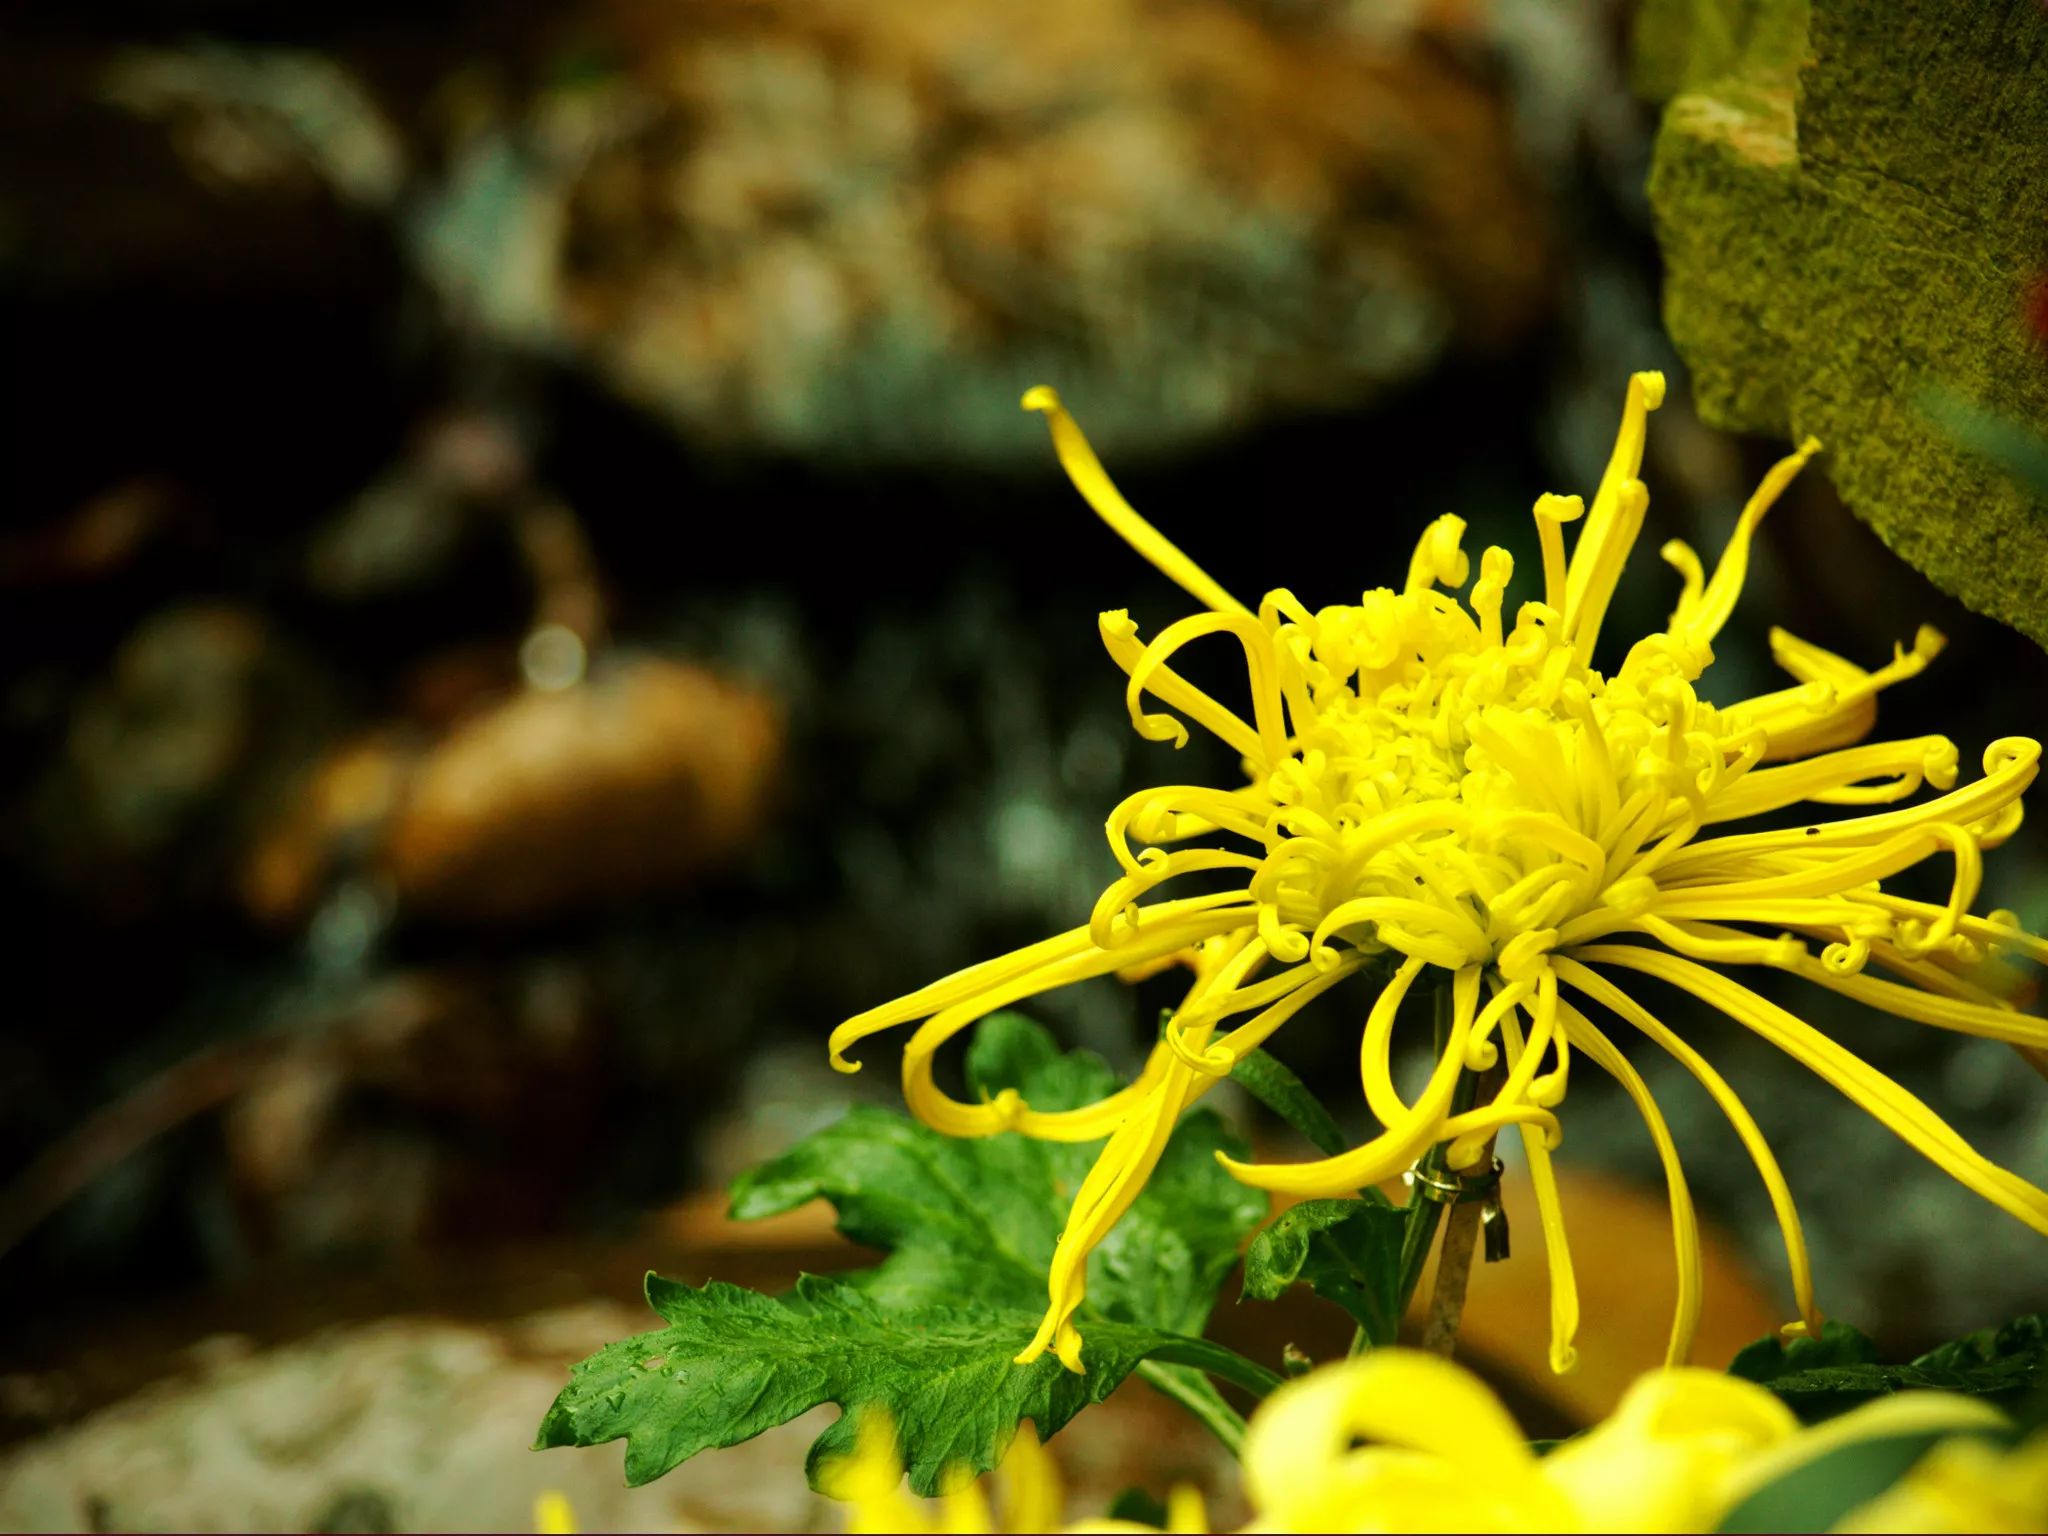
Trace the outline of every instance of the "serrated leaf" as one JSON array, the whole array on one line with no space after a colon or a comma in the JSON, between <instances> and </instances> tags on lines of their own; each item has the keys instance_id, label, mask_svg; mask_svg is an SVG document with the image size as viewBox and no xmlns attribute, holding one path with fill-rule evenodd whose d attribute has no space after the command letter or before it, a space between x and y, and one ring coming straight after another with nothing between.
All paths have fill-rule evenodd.
<instances>
[{"instance_id":1,"label":"serrated leaf","mask_svg":"<svg viewBox=\"0 0 2048 1536\"><path fill-rule=\"evenodd\" d=\"M1046 1271L1072 1199L1101 1145L1037 1142L1014 1134L971 1140L946 1137L893 1112L860 1108L734 1183L731 1214L741 1221L772 1216L822 1196L836 1207L840 1232L890 1255L880 1266L847 1279L887 1306L914 1306L966 1297L1035 1314L1017 1345L1029 1337L1046 1302ZM1214 1160L1219 1149L1242 1159L1248 1152L1214 1112L1200 1108L1185 1116L1136 1203L1090 1259L1088 1314L1199 1335L1243 1240L1267 1213L1267 1197L1229 1177ZM1061 1053L1045 1030L1018 1015L996 1015L979 1026L965 1063L971 1091L991 1097L1011 1087L1040 1109L1068 1108L1101 1098L1117 1086L1112 1072L1090 1052Z\"/></svg>"},{"instance_id":2,"label":"serrated leaf","mask_svg":"<svg viewBox=\"0 0 2048 1536\"><path fill-rule=\"evenodd\" d=\"M1870 1400L1908 1389L1934 1389L1981 1397L2000 1407L2013 1408L2038 1389L2048 1389L2048 1316L2030 1314L1996 1329L1981 1330L1900 1365L1880 1364L1874 1344L1856 1330L1830 1319L1819 1338L1783 1342L1771 1337L1745 1347L1731 1364L1730 1372L1767 1385L1807 1423L1828 1419Z\"/></svg>"},{"instance_id":3,"label":"serrated leaf","mask_svg":"<svg viewBox=\"0 0 2048 1536\"><path fill-rule=\"evenodd\" d=\"M1998 1328L1978 1330L1920 1356L1914 1363L1915 1367L1930 1372L1953 1371L1965 1374L1993 1364L2018 1360L2040 1361L2048 1355L2048 1314L2023 1315Z\"/></svg>"},{"instance_id":4,"label":"serrated leaf","mask_svg":"<svg viewBox=\"0 0 2048 1536\"><path fill-rule=\"evenodd\" d=\"M577 1365L540 1427L536 1448L626 1441L627 1482L644 1485L702 1450L736 1444L829 1401L847 1411L814 1442L806 1463L814 1482L821 1462L853 1451L859 1410L873 1404L886 1410L897 1427L913 1489L930 1496L952 1468L983 1472L995 1466L1025 1418L1048 1437L1085 1406L1105 1398L1146 1355L1182 1342L1164 1331L1099 1320L1088 1329L1086 1376L1067 1371L1050 1354L1025 1367L1012 1364L1021 1328L1027 1337L1037 1314L979 1305L891 1308L839 1280L806 1275L787 1298L776 1299L715 1281L697 1289L649 1274L646 1297L669 1326L607 1346Z\"/></svg>"},{"instance_id":5,"label":"serrated leaf","mask_svg":"<svg viewBox=\"0 0 2048 1536\"><path fill-rule=\"evenodd\" d=\"M1728 1367L1729 1374L1767 1385L1789 1376L1826 1369L1873 1364L1879 1359L1876 1344L1859 1330L1832 1317L1824 1322L1819 1336L1785 1339L1773 1334L1755 1341L1738 1352Z\"/></svg>"},{"instance_id":6,"label":"serrated leaf","mask_svg":"<svg viewBox=\"0 0 2048 1536\"><path fill-rule=\"evenodd\" d=\"M1184 1116L1143 1194L1090 1262L1089 1306L1083 1311L1085 1377L1067 1371L1050 1355L1021 1368L1012 1359L1034 1333L1047 1301L1045 1273L1070 1203L1099 1146L1034 1142L1012 1134L977 1140L947 1138L900 1115L864 1107L734 1182L732 1212L739 1220L770 1216L822 1197L836 1205L841 1232L889 1254L876 1268L828 1280L809 1276L781 1300L715 1283L698 1290L650 1275L648 1298L671 1326L608 1347L579 1365L541 1427L540 1446L626 1441L628 1481L645 1483L702 1450L737 1443L828 1400L848 1410L813 1446L808 1467L852 1447L854 1411L873 1402L891 1414L915 1488L929 1494L948 1469L991 1470L1024 1417L1048 1437L1084 1406L1107 1396L1145 1356L1218 1371L1262 1389L1268 1374L1197 1337L1242 1241L1267 1211L1266 1197L1225 1175L1214 1153L1248 1154L1211 1111ZM990 1096L1014 1087L1040 1108L1068 1108L1107 1095L1116 1080L1096 1056L1060 1052L1046 1031L1017 1016L996 1016L980 1025L966 1060L971 1089Z\"/></svg>"},{"instance_id":7,"label":"serrated leaf","mask_svg":"<svg viewBox=\"0 0 2048 1536\"><path fill-rule=\"evenodd\" d=\"M1288 1209L1255 1238L1245 1256L1243 1296L1269 1301L1297 1282L1309 1284L1319 1295L1342 1306L1365 1331L1368 1340L1377 1348L1394 1342L1398 1331L1402 1245L1407 1223L1406 1214L1374 1189L1360 1198L1305 1201Z\"/></svg>"}]
</instances>

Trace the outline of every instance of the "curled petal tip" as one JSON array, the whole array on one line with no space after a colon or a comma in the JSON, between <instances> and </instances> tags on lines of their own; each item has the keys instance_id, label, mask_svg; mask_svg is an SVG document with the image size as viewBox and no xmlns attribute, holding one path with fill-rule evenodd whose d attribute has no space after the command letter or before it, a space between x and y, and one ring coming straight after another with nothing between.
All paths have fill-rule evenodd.
<instances>
[{"instance_id":1,"label":"curled petal tip","mask_svg":"<svg viewBox=\"0 0 2048 1536\"><path fill-rule=\"evenodd\" d=\"M1141 737L1152 742L1170 741L1175 751L1184 748L1189 740L1189 734L1185 726L1172 716L1139 714L1132 717L1133 727Z\"/></svg>"},{"instance_id":2,"label":"curled petal tip","mask_svg":"<svg viewBox=\"0 0 2048 1536\"><path fill-rule=\"evenodd\" d=\"M1027 390L1021 398L1021 407L1028 411L1051 413L1061 409L1061 400L1052 386L1038 385Z\"/></svg>"},{"instance_id":3,"label":"curled petal tip","mask_svg":"<svg viewBox=\"0 0 2048 1536\"><path fill-rule=\"evenodd\" d=\"M1240 1162L1219 1150L1212 1154L1219 1166L1235 1180L1258 1187L1256 1177L1260 1165L1252 1162Z\"/></svg>"},{"instance_id":4,"label":"curled petal tip","mask_svg":"<svg viewBox=\"0 0 2048 1536\"><path fill-rule=\"evenodd\" d=\"M1853 937L1847 940L1827 945L1822 952L1822 963L1831 974L1842 976L1856 975L1862 971L1870 956L1870 946L1866 940Z\"/></svg>"},{"instance_id":5,"label":"curled petal tip","mask_svg":"<svg viewBox=\"0 0 2048 1536\"><path fill-rule=\"evenodd\" d=\"M1549 1353L1549 1366L1555 1375L1564 1375L1572 1373L1576 1368L1579 1361L1578 1351L1568 1343L1553 1344Z\"/></svg>"},{"instance_id":6,"label":"curled petal tip","mask_svg":"<svg viewBox=\"0 0 2048 1536\"><path fill-rule=\"evenodd\" d=\"M1648 370L1636 373L1632 378L1642 387L1645 409L1654 411L1660 408L1666 392L1666 382L1662 371Z\"/></svg>"},{"instance_id":7,"label":"curled petal tip","mask_svg":"<svg viewBox=\"0 0 2048 1536\"><path fill-rule=\"evenodd\" d=\"M1817 437L1808 434L1800 443L1797 451L1799 456L1803 458L1809 458L1821 452L1823 448L1822 441Z\"/></svg>"},{"instance_id":8,"label":"curled petal tip","mask_svg":"<svg viewBox=\"0 0 2048 1536\"><path fill-rule=\"evenodd\" d=\"M829 1054L830 1064L835 1071L848 1075L856 1074L863 1069L863 1063L851 1060L837 1050L832 1050Z\"/></svg>"}]
</instances>

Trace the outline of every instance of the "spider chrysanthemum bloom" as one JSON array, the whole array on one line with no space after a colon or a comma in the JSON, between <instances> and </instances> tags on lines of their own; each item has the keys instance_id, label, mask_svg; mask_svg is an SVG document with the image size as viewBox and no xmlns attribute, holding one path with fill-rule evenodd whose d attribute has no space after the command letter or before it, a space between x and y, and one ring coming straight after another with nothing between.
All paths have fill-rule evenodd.
<instances>
[{"instance_id":1,"label":"spider chrysanthemum bloom","mask_svg":"<svg viewBox=\"0 0 2048 1536\"><path fill-rule=\"evenodd\" d=\"M1051 1266L1049 1312L1021 1362L1050 1348L1078 1371L1087 1257L1145 1184L1181 1111L1307 1004L1356 971L1381 978L1360 1042L1363 1094L1382 1131L1345 1154L1300 1164L1225 1164L1246 1183L1299 1196L1342 1196L1400 1174L1440 1143L1452 1169L1472 1166L1498 1128L1516 1125L1527 1153L1551 1266L1553 1368L1570 1369L1578 1309L1550 1154L1575 1052L1617 1078L1647 1121L1668 1177L1680 1281L1669 1360L1686 1358L1701 1298L1697 1226L1674 1144L1641 1076L1581 1006L1589 1001L1674 1055L1713 1095L1755 1160L1782 1227L1801 1326L1817 1321L1806 1249L1785 1179L1751 1115L1702 1055L1636 995L1635 978L1654 978L1730 1016L1810 1068L1970 1189L2047 1234L2048 1194L1980 1155L1914 1095L1728 973L1734 967L1770 966L1906 1019L2041 1051L2048 1025L2013 1008L2012 956L2048 960L2048 946L2005 911L1974 916L1983 852L2012 835L2041 750L2033 739L2004 738L1986 749L1982 776L1958 787L1958 749L1943 736L1866 744L1880 690L1920 673L1942 642L1930 628L1874 671L1774 630L1771 649L1795 685L1736 703L1709 704L1697 688L1738 595L1757 523L1819 445L1810 440L1765 476L1710 577L1685 544L1664 547L1683 584L1668 627L1635 643L1611 675L1592 666L1602 622L1648 506L1640 468L1647 414L1662 402L1661 374L1632 377L1616 446L1589 509L1575 496L1536 501L1544 596L1505 612L1511 557L1488 548L1463 605L1448 593L1472 577L1460 518L1441 516L1422 534L1402 586L1313 611L1282 589L1250 611L1129 508L1050 389L1030 393L1077 488L1110 527L1207 607L1145 641L1123 610L1099 620L1139 735L1183 745L1192 720L1242 754L1245 783L1146 788L1113 809L1106 830L1121 871L1082 927L958 973L839 1026L832 1058L879 1029L922 1020L904 1050L903 1085L913 1112L944 1133L1109 1141L1077 1196ZM988 1104L955 1101L933 1083L936 1049L981 1016L1052 988L1107 973L1142 974L1180 957L1196 977L1137 1081L1094 1107L1045 1114L1008 1092ZM1398 1005L1433 972L1451 1001L1448 1037L1432 1074L1411 1103L1393 1082L1389 1049ZM1240 647L1249 673L1248 712L1203 693L1168 665L1180 647L1213 636ZM1947 901L1926 903L1884 890L1884 880L1932 858L1951 872ZM1746 832L1728 824L1797 806L1813 819ZM1177 877L1220 872L1233 888L1175 898ZM1457 1084L1464 1073L1490 1073L1485 1101L1458 1109ZM1563 529L1582 524L1568 560Z\"/></svg>"}]
</instances>

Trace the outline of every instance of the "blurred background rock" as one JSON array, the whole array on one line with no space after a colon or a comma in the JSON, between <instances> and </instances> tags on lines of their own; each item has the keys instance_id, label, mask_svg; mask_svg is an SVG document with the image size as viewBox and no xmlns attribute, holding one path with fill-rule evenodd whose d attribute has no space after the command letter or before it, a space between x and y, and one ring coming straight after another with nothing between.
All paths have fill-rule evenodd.
<instances>
[{"instance_id":1,"label":"blurred background rock","mask_svg":"<svg viewBox=\"0 0 2048 1536\"><path fill-rule=\"evenodd\" d=\"M1241 591L1282 584L1326 602L1393 579L1422 520L1450 508L1522 557L1535 492L1588 488L1604 461L1628 370L1663 366L1676 386L1651 435L1652 529L1712 548L1777 444L1706 431L1658 321L1660 266L1644 186L1658 114L1626 88L1632 8L1615 0L1044 0L1038 4L599 0L528 13L475 4L276 7L240 0L11 8L0 26L0 732L0 870L15 983L0 1044L0 1321L7 1435L46 1434L130 1390L201 1333L227 1327L270 1347L340 1314L630 1301L636 1261L769 1283L795 1260L710 1243L697 1216L724 1179L867 1094L894 1100L887 1059L856 1080L824 1068L830 1024L943 971L1074 922L1107 877L1100 817L1160 763L1129 731L1092 615L1115 605L1157 624L1185 601L1092 522L1015 400L1028 383L1058 383L1137 502ZM1695 1030L1773 1135L1808 1216L1827 1305L1906 1350L2040 1302L2034 1241L1719 1019ZM1984 742L2041 726L2042 654L1927 586L1809 474L1771 523L1716 678L1731 692L1768 679L1767 623L1866 658L1931 619L1955 642L1930 680L1886 699L1888 726ZM1801 997L1813 1017L1925 1094L1996 1158L2038 1177L2048 1164L2039 1085L2006 1052ZM1644 1053L1734 1265L1766 1277L1729 1308L1782 1307L1774 1228L1746 1160L1704 1097ZM1567 1128L1593 1206L1658 1175L1627 1102L1581 1072ZM1159 995L1101 986L1046 1001L1065 1034L1129 1066ZM2048 921L2045 845L2024 833L1992 865L1995 902ZM1485 1335L1502 1371L1543 1396L1534 1295ZM1343 1008L1285 1043L1297 1068L1343 1080ZM1670 588L1646 559L1614 630L1663 622ZM391 1489L325 1528L442 1519ZM341 1482L243 1517L314 1521ZM451 1264L464 1281L420 1299L419 1272ZM126 1520L206 1523L167 1502ZM1229 775L1192 745L1180 769Z\"/></svg>"}]
</instances>

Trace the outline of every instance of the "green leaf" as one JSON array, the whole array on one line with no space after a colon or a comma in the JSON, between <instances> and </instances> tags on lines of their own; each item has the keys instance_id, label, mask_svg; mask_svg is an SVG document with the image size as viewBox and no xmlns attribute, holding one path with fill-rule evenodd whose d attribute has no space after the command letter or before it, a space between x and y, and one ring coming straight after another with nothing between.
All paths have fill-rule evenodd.
<instances>
[{"instance_id":1,"label":"green leaf","mask_svg":"<svg viewBox=\"0 0 2048 1536\"><path fill-rule=\"evenodd\" d=\"M1167 1529L1168 1509L1160 1499L1140 1487L1128 1487L1119 1493L1109 1506L1105 1518L1110 1521L1121 1521L1156 1530Z\"/></svg>"},{"instance_id":2,"label":"green leaf","mask_svg":"<svg viewBox=\"0 0 2048 1536\"><path fill-rule=\"evenodd\" d=\"M889 1252L881 1266L848 1278L880 1303L900 1307L965 1298L1034 1313L1027 1339L1047 1301L1046 1272L1070 1203L1101 1145L1040 1142L1013 1135L976 1139L949 1138L897 1114L860 1108L771 1162L740 1177L733 1186L732 1215L741 1221L775 1215L822 1196L837 1208L839 1230L855 1241ZM1088 1316L1100 1316L1199 1335L1245 1238L1267 1214L1267 1197L1229 1177L1214 1160L1219 1149L1241 1159L1249 1152L1214 1112L1199 1108L1183 1118L1145 1189L1090 1260ZM979 1026L965 1063L970 1090L989 1097L1013 1087L1037 1108L1062 1109L1090 1102L1114 1091L1116 1078L1091 1052L1060 1053L1045 1030L1017 1015L996 1015Z\"/></svg>"},{"instance_id":3,"label":"green leaf","mask_svg":"<svg viewBox=\"0 0 2048 1536\"><path fill-rule=\"evenodd\" d=\"M929 1496L953 1467L984 1472L998 1464L1020 1422L1028 1417L1047 1438L1085 1406L1105 1398L1145 1356L1179 1342L1165 1332L1098 1320L1087 1330L1087 1375L1069 1373L1050 1354L1020 1368L1011 1359L1036 1323L1036 1314L984 1306L888 1308L843 1281L806 1275L788 1297L776 1299L716 1281L697 1289L649 1274L646 1298L669 1326L607 1346L572 1368L571 1380L542 1421L535 1448L627 1441L625 1468L629 1485L644 1485L702 1450L738 1443L829 1401L847 1410L811 1447L806 1469L815 1484L821 1461L853 1451L860 1409L877 1404L894 1420L914 1490Z\"/></svg>"},{"instance_id":4,"label":"green leaf","mask_svg":"<svg viewBox=\"0 0 2048 1536\"><path fill-rule=\"evenodd\" d=\"M1255 1238L1245 1257L1243 1296L1258 1300L1272 1300L1297 1281L1309 1284L1319 1295L1340 1305L1355 1319L1375 1348L1394 1343L1398 1331L1402 1250L1407 1214L1374 1189L1357 1199L1307 1200L1288 1209Z\"/></svg>"},{"instance_id":5,"label":"green leaf","mask_svg":"<svg viewBox=\"0 0 2048 1536\"><path fill-rule=\"evenodd\" d=\"M1348 1145L1339 1126L1323 1105L1291 1069L1260 1047L1238 1062L1230 1077L1327 1156L1339 1155Z\"/></svg>"},{"instance_id":6,"label":"green leaf","mask_svg":"<svg viewBox=\"0 0 2048 1536\"><path fill-rule=\"evenodd\" d=\"M1936 1389L1980 1397L2009 1410L2048 1385L2048 1315L2021 1316L1999 1329L1980 1330L1901 1365L1881 1364L1872 1341L1854 1329L1830 1319L1819 1338L1782 1342L1771 1337L1746 1347L1730 1365L1731 1373L1769 1385L1805 1422L1819 1422L1882 1396L1910 1389Z\"/></svg>"},{"instance_id":7,"label":"green leaf","mask_svg":"<svg viewBox=\"0 0 2048 1536\"><path fill-rule=\"evenodd\" d=\"M1015 1136L951 1139L896 1114L863 1107L735 1182L731 1209L737 1219L765 1218L822 1197L835 1204L842 1233L889 1255L878 1267L833 1279L807 1278L779 1301L716 1282L698 1290L650 1275L647 1297L670 1326L608 1347L579 1365L540 1429L541 1446L627 1441L628 1481L643 1484L703 1449L734 1444L829 1400L848 1410L813 1446L808 1467L852 1447L855 1410L872 1403L890 1412L916 1489L931 1493L946 1469L991 1470L1024 1417L1045 1437L1113 1389L1145 1358L1220 1375L1259 1395L1279 1383L1270 1372L1198 1337L1241 1244L1267 1211L1266 1196L1228 1177L1213 1154L1249 1155L1210 1110L1184 1116L1143 1194L1090 1261L1089 1303L1081 1315L1087 1375L1074 1375L1048 1354L1027 1367L1013 1364L1047 1306L1046 1271L1068 1208L1100 1145L1042 1143ZM1115 1077L1090 1053L1060 1053L1047 1032L1015 1015L984 1020L967 1053L969 1089L986 1097L1014 1087L1041 1109L1069 1108L1111 1093Z\"/></svg>"},{"instance_id":8,"label":"green leaf","mask_svg":"<svg viewBox=\"0 0 2048 1536\"><path fill-rule=\"evenodd\" d=\"M1875 1344L1859 1330L1834 1318L1825 1320L1820 1336L1786 1339L1771 1334L1748 1345L1735 1356L1727 1370L1733 1375L1768 1385L1786 1377L1828 1369L1876 1364L1879 1355Z\"/></svg>"},{"instance_id":9,"label":"green leaf","mask_svg":"<svg viewBox=\"0 0 2048 1536\"><path fill-rule=\"evenodd\" d=\"M1978 1330L1924 1354L1914 1362L1915 1367L1930 1372L1972 1373L1990 1366L2000 1366L2019 1361L2031 1361L2037 1369L2048 1354L2048 1314L2030 1314L2018 1318L1998 1328Z\"/></svg>"},{"instance_id":10,"label":"green leaf","mask_svg":"<svg viewBox=\"0 0 2048 1536\"><path fill-rule=\"evenodd\" d=\"M1715 1529L1724 1534L1831 1530L1848 1514L1882 1494L1910 1470L1934 1444L1958 1432L1945 1430L1860 1440L1826 1452L1757 1490L1729 1511ZM1966 1431L2009 1443L2012 1436L1992 1431Z\"/></svg>"}]
</instances>

